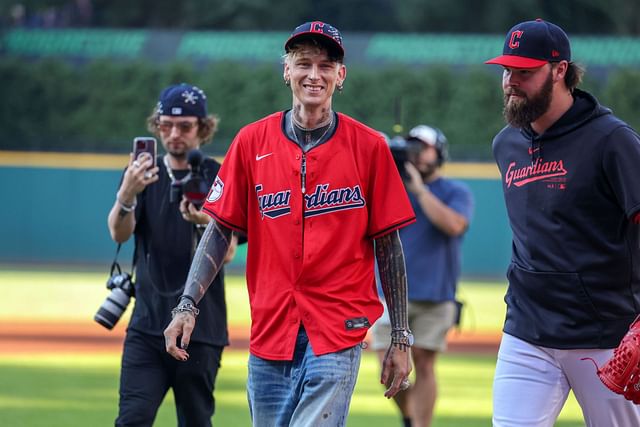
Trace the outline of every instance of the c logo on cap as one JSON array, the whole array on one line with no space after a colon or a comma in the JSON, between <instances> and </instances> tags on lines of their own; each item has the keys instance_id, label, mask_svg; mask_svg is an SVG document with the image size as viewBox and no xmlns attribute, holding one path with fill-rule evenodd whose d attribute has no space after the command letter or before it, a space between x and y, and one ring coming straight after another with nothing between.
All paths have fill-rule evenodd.
<instances>
[{"instance_id":1,"label":"c logo on cap","mask_svg":"<svg viewBox=\"0 0 640 427\"><path fill-rule=\"evenodd\" d=\"M310 27L310 31L313 32L324 33L323 28L325 23L317 21L312 23Z\"/></svg>"},{"instance_id":2,"label":"c logo on cap","mask_svg":"<svg viewBox=\"0 0 640 427\"><path fill-rule=\"evenodd\" d=\"M523 31L519 30L517 30L512 32L510 40L508 45L510 49L515 49L519 47L519 41L516 40L521 38L523 34Z\"/></svg>"}]
</instances>

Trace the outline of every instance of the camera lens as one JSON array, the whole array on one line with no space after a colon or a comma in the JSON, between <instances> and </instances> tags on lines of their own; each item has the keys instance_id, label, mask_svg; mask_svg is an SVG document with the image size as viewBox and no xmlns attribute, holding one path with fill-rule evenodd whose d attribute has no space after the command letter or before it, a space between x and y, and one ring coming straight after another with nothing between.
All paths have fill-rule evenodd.
<instances>
[{"instance_id":1,"label":"camera lens","mask_svg":"<svg viewBox=\"0 0 640 427\"><path fill-rule=\"evenodd\" d=\"M94 320L103 326L108 329L112 329L118 321L129 304L130 296L123 289L116 287L111 292L100 307L94 317Z\"/></svg>"}]
</instances>

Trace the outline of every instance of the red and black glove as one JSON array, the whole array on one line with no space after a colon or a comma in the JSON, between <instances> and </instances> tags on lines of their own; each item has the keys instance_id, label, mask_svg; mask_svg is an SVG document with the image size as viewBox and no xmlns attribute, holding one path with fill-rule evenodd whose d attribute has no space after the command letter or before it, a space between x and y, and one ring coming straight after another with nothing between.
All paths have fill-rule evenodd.
<instances>
[{"instance_id":1,"label":"red and black glove","mask_svg":"<svg viewBox=\"0 0 640 427\"><path fill-rule=\"evenodd\" d=\"M636 404L640 404L640 316L638 316L629 328L619 345L614 351L613 355L602 367L598 369L597 374L601 381L612 391L623 396L628 400L632 401Z\"/></svg>"}]
</instances>

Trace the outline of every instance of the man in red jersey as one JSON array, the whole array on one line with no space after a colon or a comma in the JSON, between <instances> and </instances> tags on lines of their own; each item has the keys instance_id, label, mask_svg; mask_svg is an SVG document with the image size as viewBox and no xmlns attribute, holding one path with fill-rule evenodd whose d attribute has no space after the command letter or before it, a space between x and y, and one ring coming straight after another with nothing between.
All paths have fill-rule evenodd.
<instances>
[{"instance_id":1,"label":"man in red jersey","mask_svg":"<svg viewBox=\"0 0 640 427\"><path fill-rule=\"evenodd\" d=\"M241 129L232 144L202 210L213 217L197 250L184 291L165 334L167 351L179 360L188 360L187 346L198 314L197 306L220 266L233 230L245 233L248 239L247 278L252 319L248 381L248 398L254 426L309 425L344 426L358 371L361 347L368 329L382 313L374 278L374 258L378 263L392 324L391 343L385 358L381 382L390 384L384 395L390 398L407 385L406 379L411 369L408 351L413 339L407 323L405 266L398 230L416 219L387 145L380 133L349 117L331 110L334 90L342 91L346 75L342 38L338 30L328 24L315 21L298 26L285 44L284 81L292 90L293 109L275 113Z\"/></svg>"}]
</instances>

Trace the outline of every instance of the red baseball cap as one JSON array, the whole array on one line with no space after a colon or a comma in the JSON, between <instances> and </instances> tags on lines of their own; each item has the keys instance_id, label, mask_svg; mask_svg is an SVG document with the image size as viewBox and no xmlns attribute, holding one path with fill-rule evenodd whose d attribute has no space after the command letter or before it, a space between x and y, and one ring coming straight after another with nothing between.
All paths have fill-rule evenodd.
<instances>
[{"instance_id":1,"label":"red baseball cap","mask_svg":"<svg viewBox=\"0 0 640 427\"><path fill-rule=\"evenodd\" d=\"M571 61L571 52L569 39L565 32L558 26L540 19L520 23L511 28L507 34L503 49L503 54L484 62L488 64L498 64L506 67L517 68L536 68L544 65L549 62L557 62L562 60Z\"/></svg>"},{"instance_id":2,"label":"red baseball cap","mask_svg":"<svg viewBox=\"0 0 640 427\"><path fill-rule=\"evenodd\" d=\"M284 47L286 52L289 52L291 46L297 41L299 41L304 38L313 38L317 40L325 46L339 58L343 58L345 53L342 40L342 37L338 29L329 24L319 21L313 21L311 22L307 22L295 28L291 35L286 42Z\"/></svg>"}]
</instances>

